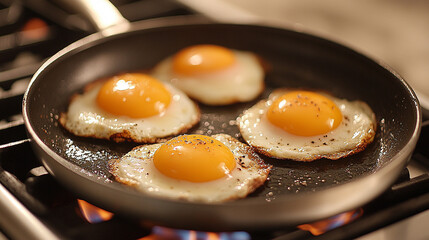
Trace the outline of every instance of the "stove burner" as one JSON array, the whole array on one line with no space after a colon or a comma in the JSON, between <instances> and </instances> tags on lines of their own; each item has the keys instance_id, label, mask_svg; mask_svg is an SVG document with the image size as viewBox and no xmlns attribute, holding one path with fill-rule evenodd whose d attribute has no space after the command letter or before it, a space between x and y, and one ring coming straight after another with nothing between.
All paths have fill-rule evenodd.
<instances>
[{"instance_id":1,"label":"stove burner","mask_svg":"<svg viewBox=\"0 0 429 240\"><path fill-rule=\"evenodd\" d=\"M359 209L339 214L330 218L312 223L299 225L298 228L304 230L311 232L313 235L317 236L322 234L333 229L340 227L349 223L360 217L363 213L363 209L359 207Z\"/></svg>"}]
</instances>

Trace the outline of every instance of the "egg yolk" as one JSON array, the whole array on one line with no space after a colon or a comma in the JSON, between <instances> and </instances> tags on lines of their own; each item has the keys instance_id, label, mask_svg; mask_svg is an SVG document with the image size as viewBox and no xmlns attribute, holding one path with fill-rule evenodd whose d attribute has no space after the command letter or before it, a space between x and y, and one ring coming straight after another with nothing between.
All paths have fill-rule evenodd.
<instances>
[{"instance_id":1,"label":"egg yolk","mask_svg":"<svg viewBox=\"0 0 429 240\"><path fill-rule=\"evenodd\" d=\"M96 101L100 108L112 114L116 115L127 116L133 118L144 118L160 114L168 107L172 98L170 93L162 83L146 74L130 73L112 77L104 83L97 95Z\"/></svg>"},{"instance_id":2,"label":"egg yolk","mask_svg":"<svg viewBox=\"0 0 429 240\"><path fill-rule=\"evenodd\" d=\"M268 110L267 115L268 120L273 124L292 134L302 136L312 136L326 133L338 127L342 120L342 113L336 104L328 98L322 95L313 92L305 91L293 91L283 95L275 100Z\"/></svg>"},{"instance_id":3,"label":"egg yolk","mask_svg":"<svg viewBox=\"0 0 429 240\"><path fill-rule=\"evenodd\" d=\"M173 71L178 74L186 75L188 76L192 75L205 74L217 71L222 70L234 64L235 60L234 53L230 49L223 47L215 45L196 45L184 49L180 51L173 57L172 64Z\"/></svg>"},{"instance_id":4,"label":"egg yolk","mask_svg":"<svg viewBox=\"0 0 429 240\"><path fill-rule=\"evenodd\" d=\"M163 174L169 177L180 180L184 180L192 182L205 182L215 180L223 177L230 173L235 167L235 161L233 153L221 142L211 137L202 135L183 135L172 139L163 144L154 154L153 160L156 168Z\"/></svg>"}]
</instances>

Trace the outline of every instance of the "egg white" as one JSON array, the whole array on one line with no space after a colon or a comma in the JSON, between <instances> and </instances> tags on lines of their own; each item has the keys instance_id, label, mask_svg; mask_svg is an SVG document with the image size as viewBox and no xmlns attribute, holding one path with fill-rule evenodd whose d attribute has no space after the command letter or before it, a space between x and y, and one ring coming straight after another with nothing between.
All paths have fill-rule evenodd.
<instances>
[{"instance_id":1,"label":"egg white","mask_svg":"<svg viewBox=\"0 0 429 240\"><path fill-rule=\"evenodd\" d=\"M165 84L166 88L172 95L172 99L170 104L165 111L158 115L145 118L133 118L125 116L118 116L107 112L100 108L96 102L96 95L104 82L100 81L91 84L82 94L76 95L72 98L66 113L61 114L60 121L61 125L69 131L77 136L90 137L102 139L109 139L117 142L128 141L132 141L140 143L150 143L162 141L166 137L183 133L197 123L200 117L200 111L197 105L182 92L176 89L169 84Z\"/></svg>"},{"instance_id":2,"label":"egg white","mask_svg":"<svg viewBox=\"0 0 429 240\"><path fill-rule=\"evenodd\" d=\"M329 95L323 94L334 102L339 108L343 116L341 124L336 128L328 133L314 136L298 136L287 132L271 123L266 116L266 112L272 104L274 100L284 94L288 90L282 89L273 92L267 100L262 100L244 112L237 120L238 125L242 136L248 144L256 148L258 152L271 157L281 159L290 159L300 161L311 161L322 158L326 158L334 160L362 151L367 145L373 141L375 135L376 125L375 115L369 106L365 103L361 101L348 101L344 99L339 99Z\"/></svg>"},{"instance_id":3,"label":"egg white","mask_svg":"<svg viewBox=\"0 0 429 240\"><path fill-rule=\"evenodd\" d=\"M264 88L264 71L258 59L253 53L241 51L232 50L236 58L236 64L226 69L208 74L201 74L193 76L185 76L174 73L172 69L172 57L169 57L159 63L153 70L152 75L156 78L170 83L179 89L183 91L192 98L202 103L209 105L224 105L239 102L246 102L254 99L261 94Z\"/></svg>"},{"instance_id":4,"label":"egg white","mask_svg":"<svg viewBox=\"0 0 429 240\"><path fill-rule=\"evenodd\" d=\"M264 163L254 151L247 145L225 134L219 134L211 136L227 146L232 152L236 161L236 167L227 176L213 181L196 183L183 180L174 179L164 175L154 166L153 159L154 154L161 144L144 145L135 148L121 158L110 162L110 169L116 180L122 183L136 187L140 191L154 196L166 198L208 203L221 202L239 198L243 198L260 186L265 182L269 173L271 166Z\"/></svg>"}]
</instances>

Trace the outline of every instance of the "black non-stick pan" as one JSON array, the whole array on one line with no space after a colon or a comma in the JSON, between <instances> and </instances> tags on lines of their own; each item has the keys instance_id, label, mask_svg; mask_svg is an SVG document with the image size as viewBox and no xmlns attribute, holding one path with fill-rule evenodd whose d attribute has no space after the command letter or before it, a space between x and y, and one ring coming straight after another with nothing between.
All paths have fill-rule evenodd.
<instances>
[{"instance_id":1,"label":"black non-stick pan","mask_svg":"<svg viewBox=\"0 0 429 240\"><path fill-rule=\"evenodd\" d=\"M34 148L44 165L51 174L81 197L96 205L112 212L148 223L178 228L216 231L269 229L296 225L320 219L359 207L382 193L393 183L406 165L415 146L420 131L421 115L418 101L414 93L407 83L391 70L355 51L334 42L304 33L286 29L256 25L212 23L195 17L177 17L146 22L135 23L126 31L107 36L99 32L75 43L61 51L46 62L35 74L24 97L23 112L26 126ZM58 123L58 115L66 110L70 97L94 80L121 72L146 70L183 47L201 43L217 44L231 48L253 52L262 58L267 65L266 89L259 99L249 103L237 104L225 107L212 107L201 105L202 115L200 124L189 131L207 134L227 133L241 140L237 126L232 124L238 115L277 88L308 88L327 91L340 98L365 101L376 114L377 126L375 140L363 152L335 161L323 159L308 163L264 158L273 168L266 184L244 199L218 204L206 204L155 198L113 181L107 167L108 160L122 155L136 145L129 143L118 144L107 141L77 137L64 130Z\"/></svg>"}]
</instances>

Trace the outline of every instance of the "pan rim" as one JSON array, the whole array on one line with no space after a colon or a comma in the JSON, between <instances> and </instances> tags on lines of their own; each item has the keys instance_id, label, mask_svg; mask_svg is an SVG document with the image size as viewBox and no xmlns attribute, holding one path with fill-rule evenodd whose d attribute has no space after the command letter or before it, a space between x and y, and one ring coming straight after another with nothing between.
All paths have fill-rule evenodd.
<instances>
[{"instance_id":1,"label":"pan rim","mask_svg":"<svg viewBox=\"0 0 429 240\"><path fill-rule=\"evenodd\" d=\"M276 226L279 221L284 225L284 221L295 225L309 221L307 220L321 219L332 215L332 208L327 200L332 193L332 189L336 189L337 194L343 194L350 191L350 184L354 186L364 184L382 184L385 186L370 194L366 194L364 198L352 199L340 207L336 204L335 208L337 213L350 210L352 206L359 205L372 199L393 183L394 179L378 181L381 177L394 175L405 166L408 161L402 160L410 156L417 142L421 127L422 117L421 110L418 99L414 91L402 77L385 64L358 52L353 49L342 44L301 31L294 31L294 29L285 29L285 30L312 37L318 38L346 48L367 59L376 63L395 76L405 88L412 98L416 111L416 118L415 127L409 142L395 155L387 166L383 166L377 173L361 177L350 183L310 192L288 196L281 196L270 204L273 210L278 211L279 206L289 202L293 203L299 201L304 205L309 204L308 196L303 195L310 195L318 199L322 199L319 204L313 204L323 208L317 212L315 207L309 208L302 214L301 218L295 219L291 219L286 216L279 216L260 219L261 225L255 225L247 222L239 223L229 220L231 230L253 227L269 227ZM95 33L73 43L57 53L47 60L37 71L32 78L24 95L22 107L24 121L27 131L31 138L32 146L39 152L48 157L53 159L64 168L72 173L77 175L89 184L93 184L100 185L114 192L128 195L128 198L142 198L142 193L127 190L118 183L112 184L102 184L94 178L82 172L73 170L76 166L61 157L47 146L39 137L32 127L29 117L30 110L27 103L32 87L39 77L43 70L66 55L70 52L90 47L92 42L105 38L101 33ZM244 213L249 207L256 208L267 207L266 200L258 198L248 198L237 201L215 204L196 203L156 198L148 195L144 195L147 201L154 202L161 202L165 204L173 204L185 208L192 208L205 209L210 208L209 212L222 211L226 211L225 208L230 209L237 209L237 206ZM166 21L161 23L157 22L143 23L132 26L131 32L151 28L167 25L169 27L173 25L194 25L205 24L232 25L225 23L211 23L206 19L199 20L191 19L186 19L185 23L178 21L175 17L173 20L165 19ZM233 24L235 25L268 27L263 25ZM52 170L51 174L55 174Z\"/></svg>"}]
</instances>

